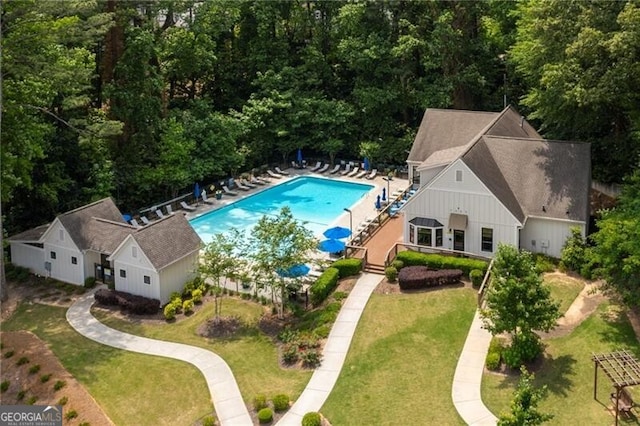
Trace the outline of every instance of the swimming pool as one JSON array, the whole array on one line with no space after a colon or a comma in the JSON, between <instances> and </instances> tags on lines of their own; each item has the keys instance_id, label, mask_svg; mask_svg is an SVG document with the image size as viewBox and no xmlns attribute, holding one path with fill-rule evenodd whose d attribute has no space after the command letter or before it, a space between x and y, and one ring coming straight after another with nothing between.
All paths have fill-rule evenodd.
<instances>
[{"instance_id":1,"label":"swimming pool","mask_svg":"<svg viewBox=\"0 0 640 426\"><path fill-rule=\"evenodd\" d=\"M237 201L222 208L205 214L190 221L191 225L205 243L209 243L214 235L218 233L224 233L234 228L248 232L258 221L264 215L278 215L282 207L288 206L295 218L301 222L318 237L344 212L344 208L349 208L365 196L375 186L368 184L347 182L322 178L302 176L274 186Z\"/></svg>"}]
</instances>

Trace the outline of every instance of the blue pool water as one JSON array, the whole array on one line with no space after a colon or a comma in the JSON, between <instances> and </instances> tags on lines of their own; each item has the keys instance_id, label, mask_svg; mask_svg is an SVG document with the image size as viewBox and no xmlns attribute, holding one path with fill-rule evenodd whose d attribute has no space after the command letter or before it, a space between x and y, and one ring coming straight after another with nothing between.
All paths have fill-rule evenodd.
<instances>
[{"instance_id":1,"label":"blue pool water","mask_svg":"<svg viewBox=\"0 0 640 426\"><path fill-rule=\"evenodd\" d=\"M344 208L349 208L357 202L372 189L374 185L338 181L313 177L298 177L286 182L272 187L226 206L198 217L189 222L205 243L209 243L214 235L218 233L224 233L232 228L249 231L263 215L278 215L282 207L288 206L296 219L305 223L306 227L319 237L324 230L344 212Z\"/></svg>"}]
</instances>

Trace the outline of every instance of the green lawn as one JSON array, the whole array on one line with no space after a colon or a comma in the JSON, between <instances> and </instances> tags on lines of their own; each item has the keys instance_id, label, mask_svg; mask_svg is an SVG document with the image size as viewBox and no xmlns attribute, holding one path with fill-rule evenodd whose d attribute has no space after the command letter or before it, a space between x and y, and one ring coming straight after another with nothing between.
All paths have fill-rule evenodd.
<instances>
[{"instance_id":1,"label":"green lawn","mask_svg":"<svg viewBox=\"0 0 640 426\"><path fill-rule=\"evenodd\" d=\"M562 274L551 273L553 274L545 274L544 277L545 284L549 285L551 290L551 295L554 300L560 302L560 312L564 314L584 287L584 282L578 279Z\"/></svg>"},{"instance_id":2,"label":"green lawn","mask_svg":"<svg viewBox=\"0 0 640 426\"><path fill-rule=\"evenodd\" d=\"M457 414L451 399L451 385L458 357L463 345L476 308L476 291L469 289L457 288L410 294L384 295L376 294L372 295L359 324L344 366L335 388L321 411L334 425L359 425L366 423L385 425L405 424L410 425L428 424L447 425L464 424Z\"/></svg>"},{"instance_id":3,"label":"green lawn","mask_svg":"<svg viewBox=\"0 0 640 426\"><path fill-rule=\"evenodd\" d=\"M238 316L247 326L244 331L230 339L206 339L197 335L196 330L204 322L213 317L213 304L209 303L191 317L175 323L142 324L125 321L106 315L98 310L93 310L94 315L105 324L116 329L138 335L156 339L183 343L208 349L222 357L228 364L233 372L245 401L250 402L256 394L265 394L268 398L279 393L288 394L294 401L300 395L313 372L306 370L285 369L280 367L277 349L271 339L258 330L257 322L263 312L264 307L254 302L228 297L223 299L222 316Z\"/></svg>"},{"instance_id":4,"label":"green lawn","mask_svg":"<svg viewBox=\"0 0 640 426\"><path fill-rule=\"evenodd\" d=\"M561 425L576 424L604 425L613 423L613 418L606 408L610 403L608 396L612 389L609 379L600 370L598 377L598 391L597 400L593 399L594 381L594 365L591 359L592 353L607 352L624 348L629 349L637 355L640 354L640 345L627 318L615 304L603 303L599 309L567 336L545 340L547 345L545 354L546 358L536 373L536 381L538 385L546 384L549 389L548 395L539 408L544 412L550 413L555 416L549 424ZM496 414L507 410L518 379L485 372L482 384L482 398L488 408ZM623 424L639 424L636 418L624 422ZM634 396L636 400L640 395L637 391Z\"/></svg>"},{"instance_id":5,"label":"green lawn","mask_svg":"<svg viewBox=\"0 0 640 426\"><path fill-rule=\"evenodd\" d=\"M3 331L30 330L47 343L67 370L84 385L113 421L119 425L175 425L177 419L183 419L185 424L191 424L201 417L211 413L213 409L204 379L198 370L189 364L169 359L132 353L101 345L81 336L68 325L65 317L66 308L24 303L10 319L2 324Z\"/></svg>"}]
</instances>

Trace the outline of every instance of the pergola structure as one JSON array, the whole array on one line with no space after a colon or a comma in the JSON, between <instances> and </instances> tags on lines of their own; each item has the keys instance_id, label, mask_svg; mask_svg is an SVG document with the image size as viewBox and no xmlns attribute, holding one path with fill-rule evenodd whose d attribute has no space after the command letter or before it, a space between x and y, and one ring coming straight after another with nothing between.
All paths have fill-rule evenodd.
<instances>
[{"instance_id":1,"label":"pergola structure","mask_svg":"<svg viewBox=\"0 0 640 426\"><path fill-rule=\"evenodd\" d=\"M626 350L623 350L605 354L593 354L592 359L595 365L594 386L594 399L596 399L597 393L597 383L598 367L600 367L612 382L615 389L615 404L616 426L618 423L618 417L620 409L620 397L625 387L631 386L640 385L640 363L636 357Z\"/></svg>"}]
</instances>

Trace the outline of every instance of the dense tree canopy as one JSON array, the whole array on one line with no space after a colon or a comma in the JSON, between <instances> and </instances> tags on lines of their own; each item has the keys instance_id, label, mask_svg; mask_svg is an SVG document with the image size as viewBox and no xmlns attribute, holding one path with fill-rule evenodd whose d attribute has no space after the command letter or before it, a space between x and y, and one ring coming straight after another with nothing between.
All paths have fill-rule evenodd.
<instances>
[{"instance_id":1,"label":"dense tree canopy","mask_svg":"<svg viewBox=\"0 0 640 426\"><path fill-rule=\"evenodd\" d=\"M195 181L212 182L271 162L287 163L301 147L307 158L354 159L371 152L379 168L402 165L426 107L501 110L504 96L537 122L546 137L593 142L596 179L618 180L639 162L638 66L640 13L636 2L570 1L477 2L347 1L160 0L16 1L2 3L2 207L5 229L10 234L52 218L55 214L109 194L124 210L134 210L189 191Z\"/></svg>"}]
</instances>

